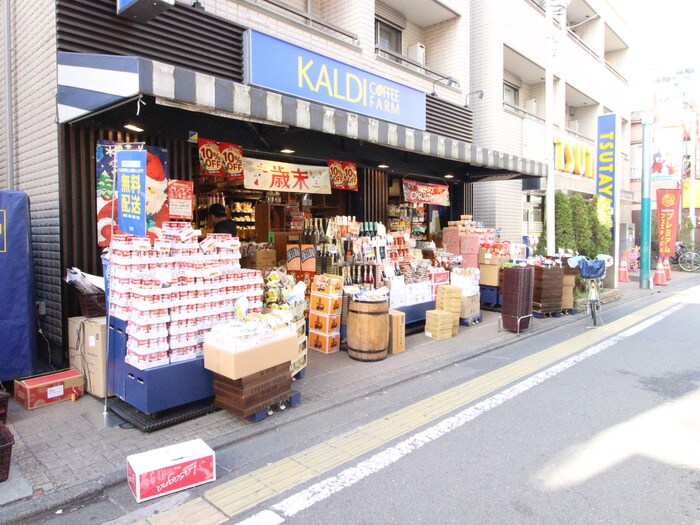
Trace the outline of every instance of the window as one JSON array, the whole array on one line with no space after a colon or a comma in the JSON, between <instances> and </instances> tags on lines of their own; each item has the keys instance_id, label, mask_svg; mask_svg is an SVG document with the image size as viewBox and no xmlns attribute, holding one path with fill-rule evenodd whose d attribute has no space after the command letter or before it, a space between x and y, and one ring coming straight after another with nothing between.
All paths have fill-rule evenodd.
<instances>
[{"instance_id":1,"label":"window","mask_svg":"<svg viewBox=\"0 0 700 525\"><path fill-rule=\"evenodd\" d=\"M382 20L376 19L375 35L376 45L394 52L399 55L402 55L402 37L401 30L397 27L390 24ZM384 57L397 62L402 62L399 58L383 52L380 49L379 54Z\"/></svg>"},{"instance_id":2,"label":"window","mask_svg":"<svg viewBox=\"0 0 700 525\"><path fill-rule=\"evenodd\" d=\"M504 82L503 87L503 95L504 103L517 107L519 104L519 88L510 83Z\"/></svg>"}]
</instances>

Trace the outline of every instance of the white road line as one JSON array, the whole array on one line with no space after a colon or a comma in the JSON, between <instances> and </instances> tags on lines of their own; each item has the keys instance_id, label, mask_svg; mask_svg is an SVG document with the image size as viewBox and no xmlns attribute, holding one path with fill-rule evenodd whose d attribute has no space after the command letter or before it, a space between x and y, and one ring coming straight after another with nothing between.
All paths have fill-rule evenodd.
<instances>
[{"instance_id":1,"label":"white road line","mask_svg":"<svg viewBox=\"0 0 700 525\"><path fill-rule=\"evenodd\" d=\"M239 523L239 525L279 525L285 521L275 510L286 517L290 517L396 462L408 454L458 428L482 414L498 406L590 357L651 326L685 306L684 304L677 304L669 309L585 350L494 395L404 440L341 472L292 495L267 510L262 511Z\"/></svg>"}]
</instances>

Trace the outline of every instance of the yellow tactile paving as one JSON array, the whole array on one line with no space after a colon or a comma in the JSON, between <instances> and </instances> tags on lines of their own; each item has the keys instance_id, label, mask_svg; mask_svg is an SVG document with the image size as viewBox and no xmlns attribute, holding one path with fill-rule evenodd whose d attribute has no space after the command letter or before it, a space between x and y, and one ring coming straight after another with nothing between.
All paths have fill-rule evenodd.
<instances>
[{"instance_id":1,"label":"yellow tactile paving","mask_svg":"<svg viewBox=\"0 0 700 525\"><path fill-rule=\"evenodd\" d=\"M644 320L661 312L676 302L671 299L666 299L618 320L579 335L466 382L413 404L381 418L319 444L206 492L205 498L229 516L234 516L257 505L268 498L375 449L398 437L414 431L421 426L540 371Z\"/></svg>"},{"instance_id":2,"label":"yellow tactile paving","mask_svg":"<svg viewBox=\"0 0 700 525\"><path fill-rule=\"evenodd\" d=\"M347 453L354 457L358 456L381 445L384 441L357 430L355 430L327 440L327 443L331 446Z\"/></svg>"},{"instance_id":3,"label":"yellow tactile paving","mask_svg":"<svg viewBox=\"0 0 700 525\"><path fill-rule=\"evenodd\" d=\"M393 439L396 437L404 434L412 428L406 425L403 425L394 420L388 418L376 419L370 423L361 426L360 430L365 433L384 441L388 441Z\"/></svg>"},{"instance_id":4,"label":"yellow tactile paving","mask_svg":"<svg viewBox=\"0 0 700 525\"><path fill-rule=\"evenodd\" d=\"M307 480L317 475L313 470L289 458L287 458L257 470L251 475L277 492L281 492L297 484Z\"/></svg>"},{"instance_id":5,"label":"yellow tactile paving","mask_svg":"<svg viewBox=\"0 0 700 525\"><path fill-rule=\"evenodd\" d=\"M275 495L276 492L250 475L245 475L231 481L209 490L204 495L205 499L211 503L227 515L232 516L249 509Z\"/></svg>"},{"instance_id":6,"label":"yellow tactile paving","mask_svg":"<svg viewBox=\"0 0 700 525\"><path fill-rule=\"evenodd\" d=\"M320 444L293 455L290 458L320 474L325 472L342 464L353 457L349 454L331 446L325 443Z\"/></svg>"},{"instance_id":7,"label":"yellow tactile paving","mask_svg":"<svg viewBox=\"0 0 700 525\"><path fill-rule=\"evenodd\" d=\"M206 501L201 498L197 498L168 511L153 516L148 519L149 525L191 525L195 523L198 525L219 525L227 521L228 517L216 509Z\"/></svg>"}]
</instances>

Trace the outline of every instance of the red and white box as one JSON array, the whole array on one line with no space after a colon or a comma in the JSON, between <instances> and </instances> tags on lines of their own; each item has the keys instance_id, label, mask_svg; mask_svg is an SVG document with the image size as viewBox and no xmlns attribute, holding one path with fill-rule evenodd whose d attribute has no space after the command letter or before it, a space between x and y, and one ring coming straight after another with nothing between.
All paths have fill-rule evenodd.
<instances>
[{"instance_id":1,"label":"red and white box","mask_svg":"<svg viewBox=\"0 0 700 525\"><path fill-rule=\"evenodd\" d=\"M127 456L127 482L138 503L189 488L216 480L215 457L214 451L201 439L196 439L186 442Z\"/></svg>"}]
</instances>

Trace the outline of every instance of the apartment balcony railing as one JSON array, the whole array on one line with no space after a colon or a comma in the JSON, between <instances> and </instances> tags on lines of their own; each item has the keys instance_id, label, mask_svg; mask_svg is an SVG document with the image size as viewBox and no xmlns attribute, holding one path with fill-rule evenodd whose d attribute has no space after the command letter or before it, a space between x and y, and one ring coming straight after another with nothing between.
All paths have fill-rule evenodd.
<instances>
[{"instance_id":1,"label":"apartment balcony railing","mask_svg":"<svg viewBox=\"0 0 700 525\"><path fill-rule=\"evenodd\" d=\"M439 80L451 78L448 74L444 74L410 58L409 57L377 44L375 47L375 52L378 56L382 57L390 62L403 66L411 70Z\"/></svg>"}]
</instances>

